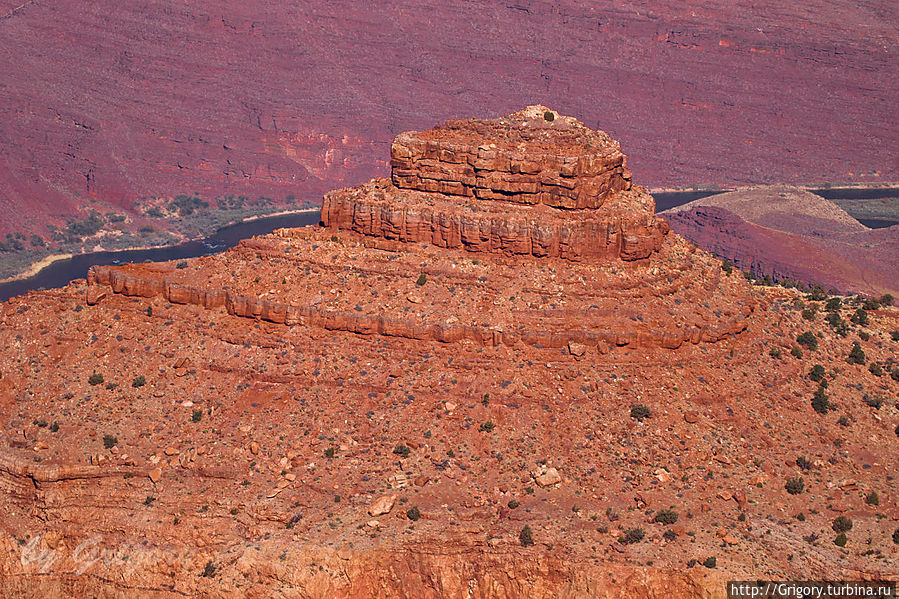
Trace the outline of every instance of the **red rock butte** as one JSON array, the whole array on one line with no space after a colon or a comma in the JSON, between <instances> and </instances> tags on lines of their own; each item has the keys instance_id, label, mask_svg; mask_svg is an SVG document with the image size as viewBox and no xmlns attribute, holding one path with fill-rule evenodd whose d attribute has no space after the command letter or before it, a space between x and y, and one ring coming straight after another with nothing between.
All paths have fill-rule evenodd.
<instances>
[{"instance_id":1,"label":"red rock butte","mask_svg":"<svg viewBox=\"0 0 899 599\"><path fill-rule=\"evenodd\" d=\"M725 276L716 260L669 231L667 222L655 215L653 197L631 182L620 146L606 134L541 106L532 106L501 119L452 121L428 131L399 134L392 146L393 179L375 179L363 185L329 192L323 200L320 229L282 229L269 236L247 240L228 252L204 259L201 270L142 264L93 268L89 274L88 302L98 302L108 287L114 292L225 309L233 315L286 324L445 342L468 340L484 345L593 348L603 353L616 346L677 348L684 343L712 342L744 330L755 303L743 278ZM368 283L358 289L350 260L363 263ZM283 269L260 268L255 262L263 255L284 265ZM322 289L335 289L330 301L322 301ZM555 301L551 288L566 291ZM428 284L404 288L420 278ZM259 285L269 290L260 297Z\"/></svg>"}]
</instances>

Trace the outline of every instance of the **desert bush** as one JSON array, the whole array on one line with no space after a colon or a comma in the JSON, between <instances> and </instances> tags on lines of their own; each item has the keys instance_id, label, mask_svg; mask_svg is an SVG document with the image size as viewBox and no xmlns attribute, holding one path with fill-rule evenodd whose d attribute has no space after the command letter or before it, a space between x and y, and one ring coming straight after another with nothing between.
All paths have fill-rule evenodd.
<instances>
[{"instance_id":1,"label":"desert bush","mask_svg":"<svg viewBox=\"0 0 899 599\"><path fill-rule=\"evenodd\" d=\"M703 566L707 568L712 569L716 568L717 564L717 562L716 557L712 556L707 558L703 561Z\"/></svg>"},{"instance_id":2,"label":"desert bush","mask_svg":"<svg viewBox=\"0 0 899 599\"><path fill-rule=\"evenodd\" d=\"M792 495L796 495L802 493L805 487L804 480L800 477L795 477L787 480L785 487L788 493Z\"/></svg>"},{"instance_id":3,"label":"desert bush","mask_svg":"<svg viewBox=\"0 0 899 599\"><path fill-rule=\"evenodd\" d=\"M393 453L400 456L404 458L409 456L411 452L410 448L403 444L399 444L394 448Z\"/></svg>"},{"instance_id":4,"label":"desert bush","mask_svg":"<svg viewBox=\"0 0 899 599\"><path fill-rule=\"evenodd\" d=\"M883 306L892 306L894 298L891 294L885 294L878 299L879 303Z\"/></svg>"},{"instance_id":5,"label":"desert bush","mask_svg":"<svg viewBox=\"0 0 899 599\"><path fill-rule=\"evenodd\" d=\"M840 547L844 547L847 543L847 538L845 534L846 533L839 533L835 538L833 542L834 542L834 544Z\"/></svg>"},{"instance_id":6,"label":"desert bush","mask_svg":"<svg viewBox=\"0 0 899 599\"><path fill-rule=\"evenodd\" d=\"M492 432L495 426L493 422L491 421L487 421L483 423L479 426L479 431L484 432Z\"/></svg>"},{"instance_id":7,"label":"desert bush","mask_svg":"<svg viewBox=\"0 0 899 599\"><path fill-rule=\"evenodd\" d=\"M814 410L820 414L826 414L834 408L834 407L829 400L829 396L824 391L824 386L819 386L815 392L811 403Z\"/></svg>"},{"instance_id":8,"label":"desert bush","mask_svg":"<svg viewBox=\"0 0 899 599\"><path fill-rule=\"evenodd\" d=\"M866 360L865 354L860 345L856 341L853 345L852 349L848 355L847 360L849 363L863 365Z\"/></svg>"},{"instance_id":9,"label":"desert bush","mask_svg":"<svg viewBox=\"0 0 899 599\"><path fill-rule=\"evenodd\" d=\"M798 359L800 359L803 357L803 353L801 349L798 345L793 345L790 352L792 356Z\"/></svg>"},{"instance_id":10,"label":"desert bush","mask_svg":"<svg viewBox=\"0 0 899 599\"><path fill-rule=\"evenodd\" d=\"M801 469L807 471L812 469L812 463L808 459L803 456L799 456L796 460L796 465Z\"/></svg>"},{"instance_id":11,"label":"desert bush","mask_svg":"<svg viewBox=\"0 0 899 599\"><path fill-rule=\"evenodd\" d=\"M780 359L782 355L782 352L780 348L775 347L770 350L769 353L770 356L775 359Z\"/></svg>"},{"instance_id":12,"label":"desert bush","mask_svg":"<svg viewBox=\"0 0 899 599\"><path fill-rule=\"evenodd\" d=\"M102 374L95 372L93 372L88 379L88 383L93 386L94 386L104 383L104 378Z\"/></svg>"},{"instance_id":13,"label":"desert bush","mask_svg":"<svg viewBox=\"0 0 899 599\"><path fill-rule=\"evenodd\" d=\"M416 285L421 286L425 285L427 281L427 277L425 273L421 273L416 281Z\"/></svg>"},{"instance_id":14,"label":"desert bush","mask_svg":"<svg viewBox=\"0 0 899 599\"><path fill-rule=\"evenodd\" d=\"M630 415L633 418L639 421L642 421L647 418L651 418L651 411L649 407L643 404L636 404L631 406Z\"/></svg>"},{"instance_id":15,"label":"desert bush","mask_svg":"<svg viewBox=\"0 0 899 599\"><path fill-rule=\"evenodd\" d=\"M406 515L408 519L414 521L418 521L421 516L419 508L416 506L414 506L408 510L407 509Z\"/></svg>"},{"instance_id":16,"label":"desert bush","mask_svg":"<svg viewBox=\"0 0 899 599\"><path fill-rule=\"evenodd\" d=\"M838 516L832 523L832 529L838 533L842 533L850 531L853 527L853 523L851 519L845 516Z\"/></svg>"},{"instance_id":17,"label":"desert bush","mask_svg":"<svg viewBox=\"0 0 899 599\"><path fill-rule=\"evenodd\" d=\"M202 409L195 409L194 411L193 409L191 420L196 423L201 421L200 420L202 419L203 413Z\"/></svg>"},{"instance_id":18,"label":"desert bush","mask_svg":"<svg viewBox=\"0 0 899 599\"><path fill-rule=\"evenodd\" d=\"M110 449L118 444L118 438L114 435L106 434L103 438L103 444L106 449Z\"/></svg>"},{"instance_id":19,"label":"desert bush","mask_svg":"<svg viewBox=\"0 0 899 599\"><path fill-rule=\"evenodd\" d=\"M798 335L796 340L800 345L804 346L810 350L815 351L818 346L818 339L811 331L807 331L799 335Z\"/></svg>"},{"instance_id":20,"label":"desert bush","mask_svg":"<svg viewBox=\"0 0 899 599\"><path fill-rule=\"evenodd\" d=\"M657 512L653 520L654 522L663 524L668 525L676 523L678 519L678 513L672 509L662 509Z\"/></svg>"},{"instance_id":21,"label":"desert bush","mask_svg":"<svg viewBox=\"0 0 899 599\"><path fill-rule=\"evenodd\" d=\"M865 504L872 505L876 506L880 504L879 496L877 492L872 490L866 495L865 500Z\"/></svg>"},{"instance_id":22,"label":"desert bush","mask_svg":"<svg viewBox=\"0 0 899 599\"><path fill-rule=\"evenodd\" d=\"M861 326L867 326L869 323L869 318L866 310L862 308L858 308L852 316L851 319L852 322Z\"/></svg>"},{"instance_id":23,"label":"desert bush","mask_svg":"<svg viewBox=\"0 0 899 599\"><path fill-rule=\"evenodd\" d=\"M636 543L640 541L645 537L645 531L641 528L630 528L626 530L618 540L620 544L631 544Z\"/></svg>"},{"instance_id":24,"label":"desert bush","mask_svg":"<svg viewBox=\"0 0 899 599\"><path fill-rule=\"evenodd\" d=\"M519 538L520 544L524 547L530 546L534 545L533 534L531 528L526 524L522 529L519 534Z\"/></svg>"},{"instance_id":25,"label":"desert bush","mask_svg":"<svg viewBox=\"0 0 899 599\"><path fill-rule=\"evenodd\" d=\"M825 306L825 310L829 312L835 312L840 310L842 306L842 302L841 298L837 297L832 297L826 302Z\"/></svg>"},{"instance_id":26,"label":"desert bush","mask_svg":"<svg viewBox=\"0 0 899 599\"><path fill-rule=\"evenodd\" d=\"M146 384L146 380L144 376L142 375L138 375L140 376L135 377L132 382L132 387L134 388L138 388L143 386Z\"/></svg>"},{"instance_id":27,"label":"desert bush","mask_svg":"<svg viewBox=\"0 0 899 599\"><path fill-rule=\"evenodd\" d=\"M809 373L809 378L816 382L820 382L824 378L825 374L825 370L823 366L819 364L815 364L811 369Z\"/></svg>"}]
</instances>

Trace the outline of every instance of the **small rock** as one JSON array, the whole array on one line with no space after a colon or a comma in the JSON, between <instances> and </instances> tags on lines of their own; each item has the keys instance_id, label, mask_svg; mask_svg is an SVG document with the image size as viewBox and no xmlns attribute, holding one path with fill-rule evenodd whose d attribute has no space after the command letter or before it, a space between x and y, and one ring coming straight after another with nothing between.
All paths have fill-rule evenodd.
<instances>
[{"instance_id":1,"label":"small rock","mask_svg":"<svg viewBox=\"0 0 899 599\"><path fill-rule=\"evenodd\" d=\"M258 443L253 441L250 445L250 451L253 455L257 455L259 453L260 447Z\"/></svg>"},{"instance_id":2,"label":"small rock","mask_svg":"<svg viewBox=\"0 0 899 599\"><path fill-rule=\"evenodd\" d=\"M444 406L446 411L448 412L452 412L453 411L457 408L457 404L456 404L452 402L445 402Z\"/></svg>"},{"instance_id":3,"label":"small rock","mask_svg":"<svg viewBox=\"0 0 899 599\"><path fill-rule=\"evenodd\" d=\"M694 423L698 422L699 418L698 412L694 411L686 411L683 416L686 423Z\"/></svg>"},{"instance_id":4,"label":"small rock","mask_svg":"<svg viewBox=\"0 0 899 599\"><path fill-rule=\"evenodd\" d=\"M745 507L747 503L747 499L746 495L743 491L738 489L733 492L733 498L738 504L741 508Z\"/></svg>"},{"instance_id":5,"label":"small rock","mask_svg":"<svg viewBox=\"0 0 899 599\"><path fill-rule=\"evenodd\" d=\"M409 294L406 299L410 302L416 304L421 303L422 299L417 296L412 294Z\"/></svg>"},{"instance_id":6,"label":"small rock","mask_svg":"<svg viewBox=\"0 0 899 599\"><path fill-rule=\"evenodd\" d=\"M389 513L392 509L396 500L397 495L387 495L376 500L370 507L368 511L369 515L373 516L377 516Z\"/></svg>"},{"instance_id":7,"label":"small rock","mask_svg":"<svg viewBox=\"0 0 899 599\"><path fill-rule=\"evenodd\" d=\"M164 451L165 455L170 456L178 455L180 452L179 450L173 447L167 447Z\"/></svg>"},{"instance_id":8,"label":"small rock","mask_svg":"<svg viewBox=\"0 0 899 599\"><path fill-rule=\"evenodd\" d=\"M380 522L376 519L372 519L367 522L366 525L371 528L377 528L380 526Z\"/></svg>"},{"instance_id":9,"label":"small rock","mask_svg":"<svg viewBox=\"0 0 899 599\"><path fill-rule=\"evenodd\" d=\"M159 467L148 471L148 476L154 484L158 482L161 478L162 471Z\"/></svg>"},{"instance_id":10,"label":"small rock","mask_svg":"<svg viewBox=\"0 0 899 599\"><path fill-rule=\"evenodd\" d=\"M721 528L717 530L716 535L718 538L723 538L727 536L727 530L723 528Z\"/></svg>"},{"instance_id":11,"label":"small rock","mask_svg":"<svg viewBox=\"0 0 899 599\"><path fill-rule=\"evenodd\" d=\"M733 536L729 535L727 535L723 537L723 541L729 545L735 545L739 543L739 540Z\"/></svg>"},{"instance_id":12,"label":"small rock","mask_svg":"<svg viewBox=\"0 0 899 599\"><path fill-rule=\"evenodd\" d=\"M285 480L293 482L297 479L296 475L292 473L288 473L284 475Z\"/></svg>"},{"instance_id":13,"label":"small rock","mask_svg":"<svg viewBox=\"0 0 899 599\"><path fill-rule=\"evenodd\" d=\"M575 356L581 356L585 354L587 349L587 346L583 344L573 342L569 342L568 349L571 354Z\"/></svg>"},{"instance_id":14,"label":"small rock","mask_svg":"<svg viewBox=\"0 0 899 599\"><path fill-rule=\"evenodd\" d=\"M414 484L419 487L424 486L429 482L429 477L426 475L418 475L414 480Z\"/></svg>"},{"instance_id":15,"label":"small rock","mask_svg":"<svg viewBox=\"0 0 899 599\"><path fill-rule=\"evenodd\" d=\"M538 485L542 487L547 487L561 483L562 479L557 469L551 467L541 471L535 471L533 474L535 480Z\"/></svg>"}]
</instances>

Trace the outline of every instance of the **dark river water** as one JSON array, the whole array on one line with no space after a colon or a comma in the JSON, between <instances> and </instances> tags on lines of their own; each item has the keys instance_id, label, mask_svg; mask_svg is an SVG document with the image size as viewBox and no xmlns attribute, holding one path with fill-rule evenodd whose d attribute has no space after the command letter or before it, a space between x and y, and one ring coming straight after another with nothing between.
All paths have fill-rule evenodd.
<instances>
[{"instance_id":1,"label":"dark river water","mask_svg":"<svg viewBox=\"0 0 899 599\"><path fill-rule=\"evenodd\" d=\"M176 245L148 249L132 250L106 251L77 255L67 259L56 261L30 278L0 284L0 302L30 290L60 287L77 278L85 278L89 268L94 265L106 265L130 262L163 261L196 257L220 252L237 244L240 240L254 236L270 233L278 228L305 226L319 223L319 212L313 212L264 217L223 227L208 238Z\"/></svg>"},{"instance_id":2,"label":"dark river water","mask_svg":"<svg viewBox=\"0 0 899 599\"><path fill-rule=\"evenodd\" d=\"M105 251L78 255L68 259L56 261L30 278L0 284L0 302L32 290L60 287L75 279L86 277L87 270L94 265L105 265L129 262L162 261L190 258L220 252L235 245L242 239L269 233L278 228L306 226L318 223L320 215L316 212L265 217L224 227L208 238L172 246L138 250ZM828 199L873 199L896 196L897 190L888 188L866 189L842 188L809 190ZM722 192L718 191L679 191L653 194L655 199L658 212ZM872 229L897 225L899 221L867 220L859 221Z\"/></svg>"}]
</instances>

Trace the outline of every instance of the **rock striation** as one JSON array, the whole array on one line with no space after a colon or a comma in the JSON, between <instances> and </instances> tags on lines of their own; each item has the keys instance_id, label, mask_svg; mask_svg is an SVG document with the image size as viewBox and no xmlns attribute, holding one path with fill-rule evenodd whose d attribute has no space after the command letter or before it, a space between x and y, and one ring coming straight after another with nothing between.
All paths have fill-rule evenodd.
<instances>
[{"instance_id":1,"label":"rock striation","mask_svg":"<svg viewBox=\"0 0 899 599\"><path fill-rule=\"evenodd\" d=\"M330 192L323 199L320 230L285 229L272 236L244 241L229 252L207 259L201 271L142 265L94 267L88 275L87 303L101 302L105 290L130 296L155 298L275 323L441 342L472 342L483 346L592 347L603 353L614 346L679 348L684 343L714 342L744 330L756 305L740 277L726 277L715 260L669 234L668 222L656 216L653 197L631 182L620 146L607 135L542 106L533 106L499 119L454 121L427 131L400 134L392 146L393 177ZM342 275L340 301L321 301L320 288L334 285L333 278L312 276L313 269L339 273L359 268L360 261L376 280L367 282L367 295ZM235 281L233 275L263 254L272 260L292 260L308 274L285 288L282 269L252 268L253 282ZM416 293L397 289L421 275L431 282ZM461 258L484 273L475 278L462 272ZM549 300L560 278L566 281L559 303ZM458 297L459 292L482 307L474 313ZM273 289L259 297L257 283ZM410 315L409 304L419 304Z\"/></svg>"},{"instance_id":2,"label":"rock striation","mask_svg":"<svg viewBox=\"0 0 899 599\"><path fill-rule=\"evenodd\" d=\"M176 262L95 267L84 280L0 303L0 596L264 597L288 588L290 596L316 598L481 597L691 599L720 595L726 580L754 580L761 571L779 578L896 579L894 413L885 398L899 393L892 332L899 329L899 310L873 309L863 330L853 320L854 305L839 308L853 335L848 338L803 316L803 309L823 311L825 303L779 287L751 287L743 276L663 226L648 195L630 182L620 150L603 135L537 106L498 121L466 121L398 137L399 145L432 138L473 149L494 143L510 160L479 171L468 188L421 189L432 184L421 158L397 167L402 180L382 179L329 194L318 225L247 239L224 253ZM589 195L527 190L495 192L492 181L523 169L552 182L569 156L607 156L597 172L564 171L572 189L594 189ZM854 519L847 552L831 543L807 544L844 511ZM816 413L811 398L825 389L807 375L818 362L828 364L826 392L835 413ZM868 365L844 362L856 337ZM804 493L792 496L784 482L803 476ZM817 349L793 344L813 330Z\"/></svg>"},{"instance_id":3,"label":"rock striation","mask_svg":"<svg viewBox=\"0 0 899 599\"><path fill-rule=\"evenodd\" d=\"M398 135L391 147L392 180L377 179L368 185L329 192L324 198L321 223L331 229L347 229L366 235L411 242L425 242L446 248L575 260L594 258L634 260L645 258L658 249L669 229L665 221L656 217L654 199L641 188L633 186L620 145L603 132L591 130L575 119L562 116L543 106L532 106L503 118L487 120L456 120L423 132L409 132Z\"/></svg>"}]
</instances>

